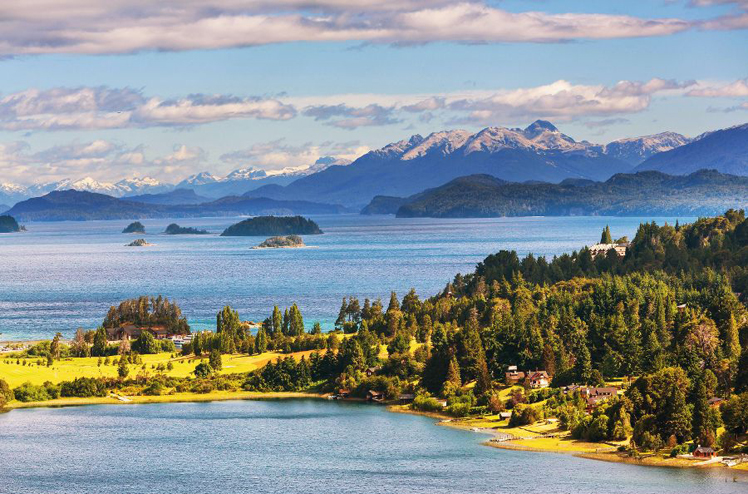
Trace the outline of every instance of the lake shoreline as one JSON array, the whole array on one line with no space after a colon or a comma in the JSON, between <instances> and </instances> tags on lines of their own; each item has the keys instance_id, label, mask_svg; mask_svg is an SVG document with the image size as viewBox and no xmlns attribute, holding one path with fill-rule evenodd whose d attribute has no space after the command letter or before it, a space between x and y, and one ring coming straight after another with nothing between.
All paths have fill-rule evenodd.
<instances>
[{"instance_id":1,"label":"lake shoreline","mask_svg":"<svg viewBox=\"0 0 748 494\"><path fill-rule=\"evenodd\" d=\"M328 393L298 392L260 392L241 391L237 392L216 392L204 394L188 393L180 393L158 396L122 396L114 394L105 397L83 398L60 398L52 400L23 403L18 401L8 405L1 413L8 413L14 410L41 408L59 408L98 405L137 405L167 403L200 403L239 400L255 401L272 400L293 400L304 399L327 400L332 396ZM744 468L731 468L718 463L707 465L700 465L692 461L674 458L656 458L651 457L640 459L625 456L616 451L604 452L586 452L530 446L511 441L497 442L490 440L480 443L491 448L540 453L564 454L586 459L648 467L683 468L716 468L723 467L724 471L737 472L748 481L748 470ZM458 419L443 413L413 410L403 405L390 404L385 407L385 412L416 415L438 420L434 425L449 427L470 432L475 432L495 436L497 431L493 429L472 427L466 420ZM349 399L341 401L356 402L365 402L358 399Z\"/></svg>"}]
</instances>

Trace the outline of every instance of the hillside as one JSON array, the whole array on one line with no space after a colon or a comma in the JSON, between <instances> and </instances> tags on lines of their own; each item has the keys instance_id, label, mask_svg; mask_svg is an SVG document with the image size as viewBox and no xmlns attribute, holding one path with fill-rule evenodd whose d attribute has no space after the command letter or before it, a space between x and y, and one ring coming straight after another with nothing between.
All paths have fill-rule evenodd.
<instances>
[{"instance_id":1,"label":"hillside","mask_svg":"<svg viewBox=\"0 0 748 494\"><path fill-rule=\"evenodd\" d=\"M700 169L715 169L722 173L737 175L748 175L748 123L743 125L704 134L688 144L663 153L656 154L636 167L634 171L654 170L674 175L681 175L688 174Z\"/></svg>"},{"instance_id":2,"label":"hillside","mask_svg":"<svg viewBox=\"0 0 748 494\"><path fill-rule=\"evenodd\" d=\"M707 215L730 208L744 208L748 203L748 178L722 174L715 171L703 170L687 176L672 176L657 172L641 172L634 174L618 174L604 182L593 182L569 180L559 184L541 183L507 183L486 175L476 175L459 178L439 187L406 199L396 212L398 217L467 217L597 215L643 216L650 215ZM391 213L398 200L380 198L368 209Z\"/></svg>"},{"instance_id":3,"label":"hillside","mask_svg":"<svg viewBox=\"0 0 748 494\"><path fill-rule=\"evenodd\" d=\"M194 190L188 189L176 189L172 191L158 194L146 194L126 197L126 200L134 202L149 204L174 205L180 205L199 204L213 201L212 199L204 196L197 195Z\"/></svg>"},{"instance_id":4,"label":"hillside","mask_svg":"<svg viewBox=\"0 0 748 494\"><path fill-rule=\"evenodd\" d=\"M281 201L263 198L227 197L216 201L197 205L171 205L147 204L116 198L101 194L71 190L55 191L41 197L29 199L16 204L8 213L23 221L42 221L132 219L175 217L224 216L277 214L337 214L346 210L340 206L302 201Z\"/></svg>"}]
</instances>

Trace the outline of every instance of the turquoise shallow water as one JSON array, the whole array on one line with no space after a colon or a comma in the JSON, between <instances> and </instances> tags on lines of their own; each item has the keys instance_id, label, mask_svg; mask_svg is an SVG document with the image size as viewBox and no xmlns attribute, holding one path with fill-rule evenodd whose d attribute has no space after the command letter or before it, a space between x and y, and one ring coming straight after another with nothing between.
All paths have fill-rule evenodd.
<instances>
[{"instance_id":1,"label":"turquoise shallow water","mask_svg":"<svg viewBox=\"0 0 748 494\"><path fill-rule=\"evenodd\" d=\"M431 418L390 413L377 405L345 404L315 400L288 401L243 401L206 403L76 407L72 408L16 410L0 416L0 493L24 494L29 493L222 493L250 492L265 493L453 493L704 494L740 493L748 490L744 476L735 481L729 472L650 468L588 460L566 455L499 450L478 445L487 436L433 425Z\"/></svg>"},{"instance_id":2,"label":"turquoise shallow water","mask_svg":"<svg viewBox=\"0 0 748 494\"><path fill-rule=\"evenodd\" d=\"M217 234L239 218L179 219L178 224L206 229L215 234L204 236L160 236L171 219L143 220L148 233L144 237L155 246L144 248L124 247L137 236L120 233L128 221L29 223L27 233L0 235L0 336L1 340L48 338L57 330L70 337L77 327L91 328L101 323L109 306L142 294L167 296L178 302L194 328L211 328L217 311L226 303L237 309L244 320L263 320L275 304L286 306L297 301L309 326L316 320L329 328L337 315L343 295L388 299L390 290L396 290L400 296L413 286L422 297L434 295L458 272L468 272L487 255L502 249L516 249L520 254L555 255L597 242L603 227L609 223L614 236L633 235L639 223L653 218L580 217L471 219L403 219L346 215L314 217L326 234L304 237L309 248L299 249L250 250L265 238L253 237L221 237ZM674 222L676 218L656 218L660 222Z\"/></svg>"}]
</instances>

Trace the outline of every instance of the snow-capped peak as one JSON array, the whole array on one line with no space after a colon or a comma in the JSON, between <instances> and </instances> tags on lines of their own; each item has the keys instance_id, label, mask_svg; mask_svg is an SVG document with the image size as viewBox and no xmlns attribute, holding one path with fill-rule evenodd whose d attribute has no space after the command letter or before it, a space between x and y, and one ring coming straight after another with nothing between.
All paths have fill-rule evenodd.
<instances>
[{"instance_id":1,"label":"snow-capped peak","mask_svg":"<svg viewBox=\"0 0 748 494\"><path fill-rule=\"evenodd\" d=\"M409 160L420 157L435 151L440 152L444 155L450 154L455 150L463 146L472 134L464 130L454 130L452 131L444 131L432 133L416 145L407 150L402 156L401 160Z\"/></svg>"},{"instance_id":2,"label":"snow-capped peak","mask_svg":"<svg viewBox=\"0 0 748 494\"><path fill-rule=\"evenodd\" d=\"M203 185L220 181L221 180L209 172L205 171L197 174L192 175L178 184L178 188L180 185L185 186L192 186Z\"/></svg>"},{"instance_id":3,"label":"snow-capped peak","mask_svg":"<svg viewBox=\"0 0 748 494\"><path fill-rule=\"evenodd\" d=\"M266 177L268 175L266 171L261 169L257 169L253 167L244 168L235 170L226 176L224 180L229 181L254 180Z\"/></svg>"},{"instance_id":4,"label":"snow-capped peak","mask_svg":"<svg viewBox=\"0 0 748 494\"><path fill-rule=\"evenodd\" d=\"M625 138L614 141L604 146L604 152L608 155L633 164L638 164L642 162L655 154L671 150L689 143L693 140L678 133L670 132L664 132L659 134L630 138Z\"/></svg>"}]
</instances>

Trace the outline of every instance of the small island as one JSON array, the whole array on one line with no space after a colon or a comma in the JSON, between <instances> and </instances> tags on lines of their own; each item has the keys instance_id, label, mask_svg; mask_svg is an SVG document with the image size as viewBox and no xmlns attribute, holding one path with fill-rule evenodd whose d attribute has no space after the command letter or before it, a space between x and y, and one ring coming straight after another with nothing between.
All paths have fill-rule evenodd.
<instances>
[{"instance_id":1,"label":"small island","mask_svg":"<svg viewBox=\"0 0 748 494\"><path fill-rule=\"evenodd\" d=\"M295 235L310 235L323 233L315 222L309 219L298 216L261 216L244 220L229 227L220 236L272 236Z\"/></svg>"},{"instance_id":2,"label":"small island","mask_svg":"<svg viewBox=\"0 0 748 494\"><path fill-rule=\"evenodd\" d=\"M256 247L254 247L255 249L274 248L296 248L305 247L303 240L299 235L290 235L288 236L277 236L269 238L264 241Z\"/></svg>"},{"instance_id":3,"label":"small island","mask_svg":"<svg viewBox=\"0 0 748 494\"><path fill-rule=\"evenodd\" d=\"M13 233L22 231L23 229L12 216L6 215L2 215L0 218L0 233Z\"/></svg>"},{"instance_id":4,"label":"small island","mask_svg":"<svg viewBox=\"0 0 748 494\"><path fill-rule=\"evenodd\" d=\"M143 224L138 221L130 223L125 229L123 229L122 233L135 233L144 234L145 232L145 228Z\"/></svg>"},{"instance_id":5,"label":"small island","mask_svg":"<svg viewBox=\"0 0 748 494\"><path fill-rule=\"evenodd\" d=\"M188 234L201 235L208 234L207 230L202 230L191 227L182 227L175 223L171 223L173 224L168 225L164 233L170 235L183 235Z\"/></svg>"},{"instance_id":6,"label":"small island","mask_svg":"<svg viewBox=\"0 0 748 494\"><path fill-rule=\"evenodd\" d=\"M134 241L126 245L126 246L137 247L143 247L155 245L150 243L149 243L144 239L141 238Z\"/></svg>"}]
</instances>

